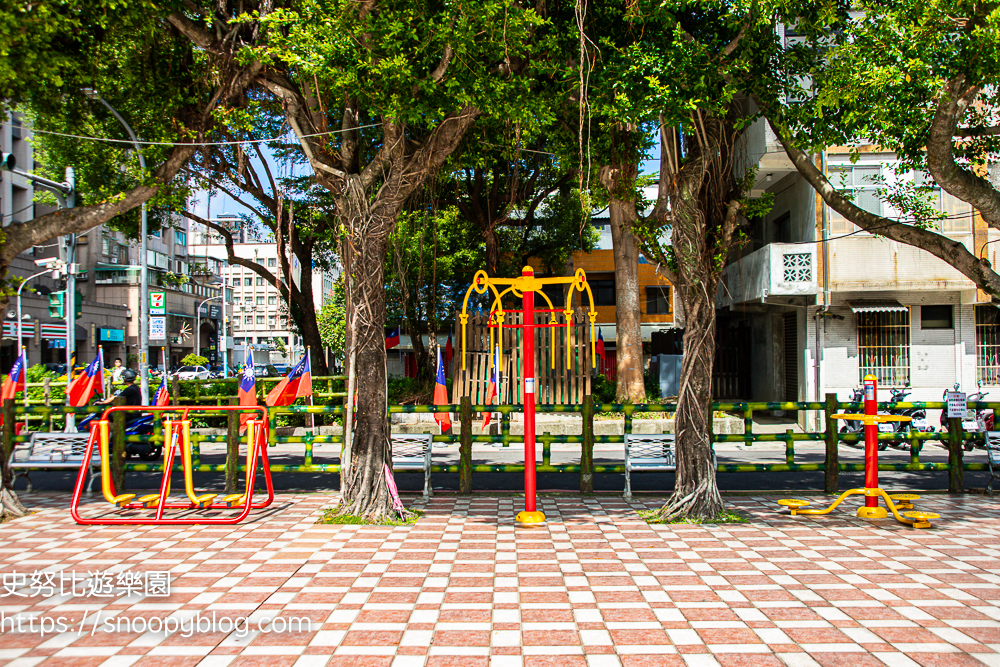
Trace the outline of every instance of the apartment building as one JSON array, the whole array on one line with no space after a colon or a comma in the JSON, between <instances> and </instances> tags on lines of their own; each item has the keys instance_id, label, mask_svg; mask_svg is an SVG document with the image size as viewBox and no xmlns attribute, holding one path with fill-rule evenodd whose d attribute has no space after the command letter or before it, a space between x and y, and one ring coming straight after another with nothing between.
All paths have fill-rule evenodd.
<instances>
[{"instance_id":1,"label":"apartment building","mask_svg":"<svg viewBox=\"0 0 1000 667\"><path fill-rule=\"evenodd\" d=\"M295 363L304 352L302 339L289 325L285 297L272 285L252 269L237 265L228 265L226 248L218 234L194 226L195 240L201 242L189 246L193 256L213 258L223 263L222 273L224 282L231 294L229 301L234 361L238 363L244 358L246 346L251 346L255 351L266 353L271 363ZM280 273L277 244L272 241L259 242L236 242L234 248L237 256L257 263L273 273ZM317 267L310 272L315 310L320 310L327 299L331 298L334 284L339 274L337 271L325 271ZM302 279L302 267L296 257L291 256L292 281L298 285Z\"/></svg>"},{"instance_id":2,"label":"apartment building","mask_svg":"<svg viewBox=\"0 0 1000 667\"><path fill-rule=\"evenodd\" d=\"M120 357L124 360L128 353L124 332L129 319L129 306L116 300L107 300L95 292L88 264L90 251L100 236L99 229L76 236L76 257L81 269L76 279L76 300L80 307L80 314L74 324L73 339L77 364L89 362L97 353L98 346L103 346L106 359ZM48 274L31 279L21 292L22 318L21 327L22 343L26 348L29 365L41 363L65 363L67 355L67 321L50 316L48 294L65 289L65 277L56 282ZM34 203L34 189L30 180L12 172L0 171L0 225L7 226L14 222L23 222L53 210L50 206ZM34 157L22 114L14 113L0 125L0 151L14 154L18 169L35 172ZM57 238L21 254L11 262L9 278L29 278L41 270L35 260L52 257L64 257L65 238ZM3 317L2 337L0 341L0 372L8 372L18 353L17 299L13 297Z\"/></svg>"},{"instance_id":3,"label":"apartment building","mask_svg":"<svg viewBox=\"0 0 1000 667\"><path fill-rule=\"evenodd\" d=\"M759 122L752 128L747 154L760 155L758 191L775 194L775 206L764 218L753 221L751 245L734 251L719 290L720 326L742 327L748 334L750 394L738 397L756 400L823 400L828 391L846 399L868 373L876 376L882 390L910 385L912 401L940 400L944 389L958 383L971 394L980 381L986 390L1000 386L1000 311L972 282L946 263L917 248L863 232L827 206L815 191L799 176L765 123ZM846 147L816 157L834 184L853 192L856 204L871 212L895 219L903 216L881 197L881 179L890 184L898 179L933 185L933 179L922 173L895 174L893 155L865 147L855 163ZM998 231L989 229L971 207L935 186L932 201L948 217L939 223L940 231L996 265Z\"/></svg>"},{"instance_id":4,"label":"apartment building","mask_svg":"<svg viewBox=\"0 0 1000 667\"><path fill-rule=\"evenodd\" d=\"M165 349L168 367L178 366L187 354L198 352L209 358L211 364L221 364L224 345L222 303L222 263L214 258L193 257L188 250L189 223L185 217L172 216L167 225L151 233L147 239L146 262L150 292L164 292L166 308L166 338L149 338L149 365L156 367L162 365L161 354ZM139 288L140 248L138 242L126 240L122 234L101 225L87 235L91 240L80 254L81 267L88 269L86 282L95 298L107 304L120 304L129 312L124 341L129 353L138 353L139 327L150 325L139 321Z\"/></svg>"}]
</instances>

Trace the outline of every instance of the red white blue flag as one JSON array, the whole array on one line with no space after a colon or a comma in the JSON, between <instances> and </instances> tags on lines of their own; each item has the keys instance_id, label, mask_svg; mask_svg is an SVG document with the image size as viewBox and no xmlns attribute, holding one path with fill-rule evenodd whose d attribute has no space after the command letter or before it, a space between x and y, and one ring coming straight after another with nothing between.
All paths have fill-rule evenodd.
<instances>
[{"instance_id":1,"label":"red white blue flag","mask_svg":"<svg viewBox=\"0 0 1000 667\"><path fill-rule=\"evenodd\" d=\"M385 350L396 348L400 343L400 337L401 331L399 326L394 331L389 334L385 339Z\"/></svg>"},{"instance_id":2,"label":"red white blue flag","mask_svg":"<svg viewBox=\"0 0 1000 667\"><path fill-rule=\"evenodd\" d=\"M101 370L102 366L102 356L100 348L98 355L93 361L88 364L83 373L76 377L70 384L67 391L69 399L70 405L77 407L85 406L94 394L99 384L103 379Z\"/></svg>"},{"instance_id":3,"label":"red white blue flag","mask_svg":"<svg viewBox=\"0 0 1000 667\"><path fill-rule=\"evenodd\" d=\"M255 375L252 348L248 343L246 346L246 358L244 367L240 381L238 391L239 405L244 406L257 406L257 397L255 383ZM259 417L259 413L253 412L246 412L240 414L240 420L241 428L250 420Z\"/></svg>"},{"instance_id":4,"label":"red white blue flag","mask_svg":"<svg viewBox=\"0 0 1000 667\"><path fill-rule=\"evenodd\" d=\"M0 391L0 400L10 399L14 399L18 391L26 392L26 372L27 362L24 349L22 348L21 354L15 361L8 376L5 380Z\"/></svg>"},{"instance_id":5,"label":"red white blue flag","mask_svg":"<svg viewBox=\"0 0 1000 667\"><path fill-rule=\"evenodd\" d=\"M447 388L440 346L437 349L437 368L433 400L435 405L445 405L449 403L447 393ZM443 431L451 428L450 413L446 413L436 412L434 416L440 427Z\"/></svg>"},{"instance_id":6,"label":"red white blue flag","mask_svg":"<svg viewBox=\"0 0 1000 667\"><path fill-rule=\"evenodd\" d=\"M157 407L169 405L169 393L167 383L165 349L162 353L162 365L163 371L160 385L156 392L153 405Z\"/></svg>"},{"instance_id":7,"label":"red white blue flag","mask_svg":"<svg viewBox=\"0 0 1000 667\"><path fill-rule=\"evenodd\" d=\"M291 405L299 396L308 396L312 394L310 353L307 347L305 355L299 363L268 394L265 401L267 406L276 406Z\"/></svg>"}]
</instances>

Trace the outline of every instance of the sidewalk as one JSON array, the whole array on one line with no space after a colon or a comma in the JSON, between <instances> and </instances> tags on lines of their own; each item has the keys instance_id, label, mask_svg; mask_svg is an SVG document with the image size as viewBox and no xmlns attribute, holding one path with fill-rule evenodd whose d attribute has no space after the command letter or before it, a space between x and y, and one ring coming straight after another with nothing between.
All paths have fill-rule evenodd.
<instances>
[{"instance_id":1,"label":"sidewalk","mask_svg":"<svg viewBox=\"0 0 1000 667\"><path fill-rule=\"evenodd\" d=\"M893 521L865 522L853 517L854 504L830 517L810 518L783 515L770 497L728 498L728 504L753 518L750 524L648 526L633 511L657 506L663 499L541 498L548 524L533 529L514 528L517 498L435 496L416 525L397 527L316 525L320 510L335 500L328 494L279 495L274 510L257 514L254 522L231 527L86 527L73 524L67 512L68 494L37 494L21 498L39 513L0 526L0 573L123 571L170 571L173 589L167 598L15 597L0 589L0 612L69 617L78 624L83 614L164 619L212 614L248 616L252 625L264 619L309 617L312 627L305 631L260 633L197 632L188 637L147 632L66 632L56 635L0 633L0 666L270 666L373 665L416 666L541 665L737 667L752 665L889 667L973 665L1000 667L1000 501L979 497L926 496L916 507L942 514L932 530L913 530Z\"/></svg>"}]
</instances>

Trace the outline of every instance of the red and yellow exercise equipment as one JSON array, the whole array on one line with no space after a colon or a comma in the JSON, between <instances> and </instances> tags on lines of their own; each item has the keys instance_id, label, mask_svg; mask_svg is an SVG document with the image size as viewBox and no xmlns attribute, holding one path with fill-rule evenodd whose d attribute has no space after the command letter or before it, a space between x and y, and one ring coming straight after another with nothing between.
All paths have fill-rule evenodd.
<instances>
[{"instance_id":1,"label":"red and yellow exercise equipment","mask_svg":"<svg viewBox=\"0 0 1000 667\"><path fill-rule=\"evenodd\" d=\"M841 414L831 415L835 419L860 420L864 425L865 457L865 487L846 490L832 505L823 509L804 509L808 501L797 499L781 499L778 504L789 508L791 515L822 515L830 513L847 497L853 495L864 495L865 503L855 512L859 518L874 519L887 518L889 511L900 522L916 528L927 528L931 526L930 520L939 518L939 514L920 511L907 511L900 513L900 509L913 510L912 500L920 499L918 495L906 493L891 495L879 487L878 474L878 422L910 420L908 416L878 414L877 397L877 377L868 374L864 379L864 414ZM884 500L886 508L879 506L879 497Z\"/></svg>"},{"instance_id":2,"label":"red and yellow exercise equipment","mask_svg":"<svg viewBox=\"0 0 1000 667\"><path fill-rule=\"evenodd\" d=\"M198 494L194 489L193 478L194 471L189 413L247 410L247 406L220 406L208 408L184 408L182 419L164 419L163 475L158 493L147 494L136 498L136 494L117 494L111 472L110 414L116 411L139 410L146 412L178 412L177 407L140 407L115 406L106 410L101 419L93 421L83 461L90 461L96 448L99 453L101 464L102 494L109 503L122 510L155 509L155 516L124 516L84 518L79 515L79 506L88 466L82 466L74 490L71 506L71 514L77 523L87 525L120 525L129 524L154 525L235 524L246 518L251 510L267 508L275 500L267 452L267 407L259 406L252 408L261 413L261 418L248 421L246 439L247 446L246 485L244 492L224 496L222 505L214 502L219 494L211 493ZM184 489L188 502L169 502L171 479L175 458L178 450L184 479ZM163 516L165 510L222 510L235 508L241 510L236 516L205 516L199 513L167 518ZM262 467L268 497L258 504L252 501L258 466Z\"/></svg>"}]
</instances>

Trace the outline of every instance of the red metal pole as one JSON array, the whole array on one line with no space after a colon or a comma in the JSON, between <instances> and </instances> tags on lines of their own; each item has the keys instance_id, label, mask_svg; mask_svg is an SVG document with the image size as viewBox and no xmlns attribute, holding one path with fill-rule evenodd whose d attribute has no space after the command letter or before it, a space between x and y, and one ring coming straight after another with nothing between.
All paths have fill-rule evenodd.
<instances>
[{"instance_id":1,"label":"red metal pole","mask_svg":"<svg viewBox=\"0 0 1000 667\"><path fill-rule=\"evenodd\" d=\"M534 300L534 292L525 288L523 292L523 348L524 356L523 367L524 385L523 389L524 403L525 486L525 513L536 513L535 409L535 378L534 359L535 355ZM522 278L533 278L533 267L527 266L522 269Z\"/></svg>"},{"instance_id":2,"label":"red metal pole","mask_svg":"<svg viewBox=\"0 0 1000 667\"><path fill-rule=\"evenodd\" d=\"M878 474L878 424L873 422L864 424L865 448L865 507L859 510L858 515L873 518L880 518L886 516L885 510L879 509L879 496L872 493L879 487ZM874 416L878 413L877 398L877 378L873 375L867 375L864 379L864 414Z\"/></svg>"}]
</instances>

